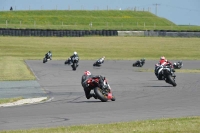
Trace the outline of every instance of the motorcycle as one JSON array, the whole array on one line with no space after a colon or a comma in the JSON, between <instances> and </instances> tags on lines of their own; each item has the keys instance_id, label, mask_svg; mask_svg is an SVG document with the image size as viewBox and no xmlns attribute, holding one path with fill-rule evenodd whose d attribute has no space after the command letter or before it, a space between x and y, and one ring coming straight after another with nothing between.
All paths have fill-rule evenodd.
<instances>
[{"instance_id":1,"label":"motorcycle","mask_svg":"<svg viewBox=\"0 0 200 133\"><path fill-rule=\"evenodd\" d=\"M104 88L100 87L99 80L99 78L92 79L87 81L87 82L89 85L89 89L94 90L94 92L98 99L99 99L103 102L107 102L109 100L114 101L116 100L115 97L112 92L111 89L110 85L108 84L106 79L105 76L103 81L104 85Z\"/></svg>"},{"instance_id":2,"label":"motorcycle","mask_svg":"<svg viewBox=\"0 0 200 133\"><path fill-rule=\"evenodd\" d=\"M97 66L100 67L103 62L104 64L104 61L105 57L98 59L93 65L93 66Z\"/></svg>"},{"instance_id":3,"label":"motorcycle","mask_svg":"<svg viewBox=\"0 0 200 133\"><path fill-rule=\"evenodd\" d=\"M174 62L173 66L174 68L175 69L179 69L183 67L183 65L182 61L177 61L179 62Z\"/></svg>"},{"instance_id":4,"label":"motorcycle","mask_svg":"<svg viewBox=\"0 0 200 133\"><path fill-rule=\"evenodd\" d=\"M43 63L46 63L49 59L50 61L50 57L49 56L45 54L45 55L43 59Z\"/></svg>"},{"instance_id":5,"label":"motorcycle","mask_svg":"<svg viewBox=\"0 0 200 133\"><path fill-rule=\"evenodd\" d=\"M142 67L145 63L145 59L140 59L142 60L138 60L134 63L133 64L132 66L135 67Z\"/></svg>"},{"instance_id":6,"label":"motorcycle","mask_svg":"<svg viewBox=\"0 0 200 133\"><path fill-rule=\"evenodd\" d=\"M175 81L175 77L176 77L174 73L176 71L172 70L172 69L170 65L164 66L161 65L158 70L158 73L157 78L160 80L165 80L167 84L168 83L174 86L176 86L177 85Z\"/></svg>"},{"instance_id":7,"label":"motorcycle","mask_svg":"<svg viewBox=\"0 0 200 133\"><path fill-rule=\"evenodd\" d=\"M76 56L77 57L72 57L72 60L70 57L69 59L65 61L65 65L66 64L70 65L71 63L72 70L74 70L75 71L78 66L78 62L79 58Z\"/></svg>"}]
</instances>

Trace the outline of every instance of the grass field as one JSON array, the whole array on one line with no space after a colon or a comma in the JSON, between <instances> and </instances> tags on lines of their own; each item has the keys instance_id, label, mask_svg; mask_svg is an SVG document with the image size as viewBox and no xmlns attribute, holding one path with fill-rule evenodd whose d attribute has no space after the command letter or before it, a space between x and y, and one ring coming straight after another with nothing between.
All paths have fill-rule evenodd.
<instances>
[{"instance_id":1,"label":"grass field","mask_svg":"<svg viewBox=\"0 0 200 133\"><path fill-rule=\"evenodd\" d=\"M33 29L55 29L88 30L103 30L101 29L112 30L169 30L186 31L191 30L196 31L200 31L200 26L196 26L188 25L182 26L176 25L172 22L164 18L159 17L147 11L141 11L125 10L121 11L117 10L98 10L94 11L82 10L43 10L41 11L0 11L0 28L7 28L26 29L24 28Z\"/></svg>"},{"instance_id":2,"label":"grass field","mask_svg":"<svg viewBox=\"0 0 200 133\"><path fill-rule=\"evenodd\" d=\"M155 37L65 37L61 38L55 37L48 38L50 37L0 37L0 57L11 57L15 58L16 57L20 59L42 59L45 53L51 50L53 54L53 59L65 59L75 51L77 51L81 59L95 59L105 55L107 59L122 59L120 60L137 59L143 57L147 59L158 59L162 55L164 55L171 60L174 59L191 60L200 59L199 51L200 47L199 42L200 38L177 38Z\"/></svg>"}]
</instances>

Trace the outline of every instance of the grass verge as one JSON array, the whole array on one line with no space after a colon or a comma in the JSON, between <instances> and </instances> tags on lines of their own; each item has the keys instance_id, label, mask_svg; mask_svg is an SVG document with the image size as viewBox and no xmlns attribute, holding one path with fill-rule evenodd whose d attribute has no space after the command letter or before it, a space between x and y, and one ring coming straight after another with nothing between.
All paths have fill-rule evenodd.
<instances>
[{"instance_id":1,"label":"grass verge","mask_svg":"<svg viewBox=\"0 0 200 133\"><path fill-rule=\"evenodd\" d=\"M8 98L0 99L0 104L9 103L15 102L24 98L20 97L16 97L18 98Z\"/></svg>"},{"instance_id":2,"label":"grass verge","mask_svg":"<svg viewBox=\"0 0 200 133\"><path fill-rule=\"evenodd\" d=\"M91 125L73 126L65 127L49 128L37 129L25 130L5 131L0 131L0 133L64 133L68 132L73 133L105 133L103 132L110 133L124 133L141 132L145 132L158 133L162 132L166 133L177 132L198 133L200 130L200 117L187 117L185 118L166 118L154 120L136 121L130 122L126 122L107 124L97 124Z\"/></svg>"},{"instance_id":3,"label":"grass verge","mask_svg":"<svg viewBox=\"0 0 200 133\"><path fill-rule=\"evenodd\" d=\"M35 78L31 71L29 69L24 62L22 58L18 58L10 56L5 56L7 57L0 57L0 81L4 81L9 80L9 81L16 80L34 80Z\"/></svg>"}]
</instances>

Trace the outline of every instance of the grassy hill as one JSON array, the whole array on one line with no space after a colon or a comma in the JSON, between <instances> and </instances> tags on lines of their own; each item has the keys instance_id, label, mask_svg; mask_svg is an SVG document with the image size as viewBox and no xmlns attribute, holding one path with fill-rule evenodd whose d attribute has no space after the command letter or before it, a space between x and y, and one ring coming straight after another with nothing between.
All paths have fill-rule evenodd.
<instances>
[{"instance_id":1,"label":"grassy hill","mask_svg":"<svg viewBox=\"0 0 200 133\"><path fill-rule=\"evenodd\" d=\"M177 29L177 25L170 21L164 18L157 17L157 16L151 13L146 11L114 10L97 10L99 11L83 10L45 10L41 11L0 11L0 28L18 28L49 29L63 29L86 30L91 29L95 30L110 29L115 30L113 29L120 30L154 30L159 29L157 30L162 30L169 29L167 30ZM189 27L187 26L180 26L183 27Z\"/></svg>"}]
</instances>

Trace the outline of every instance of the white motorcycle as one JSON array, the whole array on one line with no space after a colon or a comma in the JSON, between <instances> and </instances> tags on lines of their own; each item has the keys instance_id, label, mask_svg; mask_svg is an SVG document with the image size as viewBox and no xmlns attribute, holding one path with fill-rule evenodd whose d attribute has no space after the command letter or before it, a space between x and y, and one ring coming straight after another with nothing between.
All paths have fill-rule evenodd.
<instances>
[{"instance_id":1,"label":"white motorcycle","mask_svg":"<svg viewBox=\"0 0 200 133\"><path fill-rule=\"evenodd\" d=\"M175 76L174 71L175 73L174 69L172 69L170 65L165 66L161 65L158 67L158 71L157 76L158 80L165 80L167 84L168 83L174 86L176 86L177 85L175 81L176 74Z\"/></svg>"},{"instance_id":2,"label":"white motorcycle","mask_svg":"<svg viewBox=\"0 0 200 133\"><path fill-rule=\"evenodd\" d=\"M103 62L104 64L105 57L103 57L99 59L93 64L93 66L97 66L100 67Z\"/></svg>"}]
</instances>

